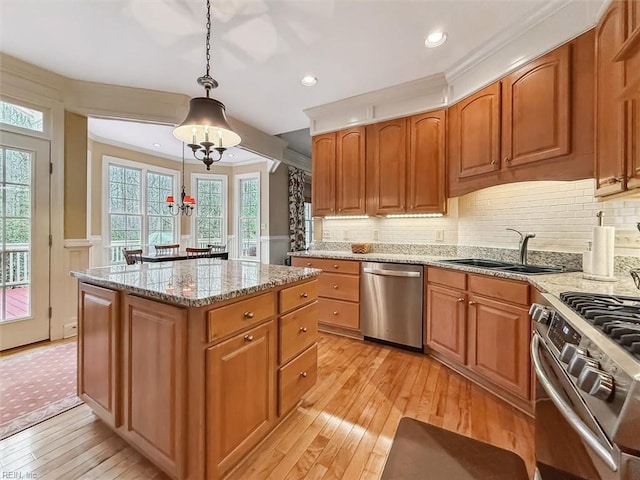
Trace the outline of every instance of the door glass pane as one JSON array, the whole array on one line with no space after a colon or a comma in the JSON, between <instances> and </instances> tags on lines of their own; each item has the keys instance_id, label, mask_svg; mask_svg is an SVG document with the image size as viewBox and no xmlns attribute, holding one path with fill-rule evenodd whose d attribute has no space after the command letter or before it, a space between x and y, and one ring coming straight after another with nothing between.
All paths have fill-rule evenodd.
<instances>
[{"instance_id":1,"label":"door glass pane","mask_svg":"<svg viewBox=\"0 0 640 480\"><path fill-rule=\"evenodd\" d=\"M33 156L30 152L0 146L0 163L2 172L0 176L0 202L1 206L0 225L1 276L0 281L0 321L14 320L31 316L31 266L32 246L31 242L32 220L32 190L30 186L32 182Z\"/></svg>"},{"instance_id":2,"label":"door glass pane","mask_svg":"<svg viewBox=\"0 0 640 480\"><path fill-rule=\"evenodd\" d=\"M175 242L175 224L174 217L169 211L167 207L166 200L167 196L172 194L173 186L173 176L169 175L152 172L147 172L147 176L146 197L148 244L153 245L171 244Z\"/></svg>"},{"instance_id":3,"label":"door glass pane","mask_svg":"<svg viewBox=\"0 0 640 480\"><path fill-rule=\"evenodd\" d=\"M259 186L258 179L240 179L240 207L239 224L240 246L240 257L257 257L258 240L259 202Z\"/></svg>"},{"instance_id":4,"label":"door glass pane","mask_svg":"<svg viewBox=\"0 0 640 480\"><path fill-rule=\"evenodd\" d=\"M43 112L2 101L0 101L0 123L4 123L10 125L36 131L43 132Z\"/></svg>"},{"instance_id":5,"label":"door glass pane","mask_svg":"<svg viewBox=\"0 0 640 480\"><path fill-rule=\"evenodd\" d=\"M198 178L196 181L196 197L198 200L196 207L196 242L199 246L204 247L208 245L224 245L224 225L225 221L224 217L226 213L225 200L223 193L223 181L220 179L210 179Z\"/></svg>"},{"instance_id":6,"label":"door glass pane","mask_svg":"<svg viewBox=\"0 0 640 480\"><path fill-rule=\"evenodd\" d=\"M109 220L111 245L110 246L110 259L111 263L123 262L122 247L129 246L139 246L142 242L142 220L141 179L142 173L139 169L123 167L118 165L109 165L109 182L108 186L109 196Z\"/></svg>"}]
</instances>

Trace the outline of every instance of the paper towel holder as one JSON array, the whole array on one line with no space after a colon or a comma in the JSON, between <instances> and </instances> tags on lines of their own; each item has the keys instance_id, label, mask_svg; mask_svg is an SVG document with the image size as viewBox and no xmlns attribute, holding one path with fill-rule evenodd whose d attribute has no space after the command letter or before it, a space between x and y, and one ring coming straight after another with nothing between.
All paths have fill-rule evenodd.
<instances>
[{"instance_id":1,"label":"paper towel holder","mask_svg":"<svg viewBox=\"0 0 640 480\"><path fill-rule=\"evenodd\" d=\"M598 211L596 215L598 218L598 226L604 226L604 217L605 213L602 211Z\"/></svg>"}]
</instances>

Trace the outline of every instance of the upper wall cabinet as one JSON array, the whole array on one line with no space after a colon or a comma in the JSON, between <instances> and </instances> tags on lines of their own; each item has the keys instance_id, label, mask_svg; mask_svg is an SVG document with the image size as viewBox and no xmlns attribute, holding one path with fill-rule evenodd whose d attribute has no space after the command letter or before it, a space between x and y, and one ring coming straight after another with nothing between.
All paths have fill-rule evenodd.
<instances>
[{"instance_id":1,"label":"upper wall cabinet","mask_svg":"<svg viewBox=\"0 0 640 480\"><path fill-rule=\"evenodd\" d=\"M501 80L452 106L449 111L449 196L456 196L493 185L530 180L575 180L593 176L593 80L594 64L593 55L594 35L591 31L516 70Z\"/></svg>"},{"instance_id":2,"label":"upper wall cabinet","mask_svg":"<svg viewBox=\"0 0 640 480\"><path fill-rule=\"evenodd\" d=\"M628 178L626 187L630 189L640 188L640 0L628 3L629 32L628 39L625 44L629 49L623 50L626 74L625 88L628 92L628 120L627 167Z\"/></svg>"},{"instance_id":3,"label":"upper wall cabinet","mask_svg":"<svg viewBox=\"0 0 640 480\"><path fill-rule=\"evenodd\" d=\"M313 215L318 216L355 214L364 214L366 209L365 194L365 146L364 127L358 127L313 137L312 150L312 201Z\"/></svg>"}]
</instances>

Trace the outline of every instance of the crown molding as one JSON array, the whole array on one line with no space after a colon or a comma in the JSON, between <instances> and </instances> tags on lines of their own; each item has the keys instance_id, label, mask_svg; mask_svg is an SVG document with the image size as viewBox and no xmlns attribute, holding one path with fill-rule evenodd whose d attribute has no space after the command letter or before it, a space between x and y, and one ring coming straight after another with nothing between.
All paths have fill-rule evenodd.
<instances>
[{"instance_id":1,"label":"crown molding","mask_svg":"<svg viewBox=\"0 0 640 480\"><path fill-rule=\"evenodd\" d=\"M311 158L296 151L286 148L284 152L284 163L309 173L311 172Z\"/></svg>"}]
</instances>

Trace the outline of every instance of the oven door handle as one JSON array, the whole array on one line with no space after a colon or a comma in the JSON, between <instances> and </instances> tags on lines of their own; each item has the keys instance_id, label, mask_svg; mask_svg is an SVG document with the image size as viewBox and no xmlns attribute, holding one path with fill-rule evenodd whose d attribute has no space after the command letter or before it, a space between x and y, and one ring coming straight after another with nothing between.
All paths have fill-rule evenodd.
<instances>
[{"instance_id":1,"label":"oven door handle","mask_svg":"<svg viewBox=\"0 0 640 480\"><path fill-rule=\"evenodd\" d=\"M614 471L618 471L618 466L611 452L606 449L588 427L558 393L544 371L542 365L542 361L538 352L540 340L538 333L534 333L531 345L531 355L534 367L539 381L549 396L551 400L566 420L592 450Z\"/></svg>"}]
</instances>

